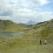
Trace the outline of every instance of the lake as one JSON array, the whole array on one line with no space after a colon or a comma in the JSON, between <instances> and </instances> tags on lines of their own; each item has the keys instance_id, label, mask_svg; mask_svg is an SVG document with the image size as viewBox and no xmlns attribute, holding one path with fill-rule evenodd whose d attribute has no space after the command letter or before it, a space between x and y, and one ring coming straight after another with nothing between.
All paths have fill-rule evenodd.
<instances>
[{"instance_id":1,"label":"lake","mask_svg":"<svg viewBox=\"0 0 53 53\"><path fill-rule=\"evenodd\" d=\"M22 37L24 34L24 32L0 32L0 37L6 37L4 38L9 37L7 38L12 37Z\"/></svg>"}]
</instances>

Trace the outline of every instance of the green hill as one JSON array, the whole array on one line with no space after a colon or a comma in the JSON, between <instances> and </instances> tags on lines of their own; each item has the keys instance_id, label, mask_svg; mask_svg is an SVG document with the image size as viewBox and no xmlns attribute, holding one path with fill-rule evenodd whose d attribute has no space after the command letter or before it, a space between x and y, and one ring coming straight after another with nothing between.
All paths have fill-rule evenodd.
<instances>
[{"instance_id":1,"label":"green hill","mask_svg":"<svg viewBox=\"0 0 53 53\"><path fill-rule=\"evenodd\" d=\"M43 39L48 39L48 40L52 39L53 42L52 34L53 36L53 20L49 20L51 21L47 21L36 24L38 25L33 26L33 29L40 31L38 32L40 37Z\"/></svg>"},{"instance_id":2,"label":"green hill","mask_svg":"<svg viewBox=\"0 0 53 53\"><path fill-rule=\"evenodd\" d=\"M42 22L37 24L31 25L27 25L20 23L21 24L17 24L11 21L7 20L0 20L0 53L49 53L53 53L53 45L52 47L53 43L53 20ZM41 47L40 42L40 38L42 41L47 40L48 44L47 42L47 45L44 46L43 44ZM51 52L49 52L49 51L50 51Z\"/></svg>"},{"instance_id":3,"label":"green hill","mask_svg":"<svg viewBox=\"0 0 53 53\"><path fill-rule=\"evenodd\" d=\"M17 24L11 21L7 20L0 20L0 32L14 32L23 31L23 28L27 26L24 24L20 24L22 23L18 24Z\"/></svg>"}]
</instances>

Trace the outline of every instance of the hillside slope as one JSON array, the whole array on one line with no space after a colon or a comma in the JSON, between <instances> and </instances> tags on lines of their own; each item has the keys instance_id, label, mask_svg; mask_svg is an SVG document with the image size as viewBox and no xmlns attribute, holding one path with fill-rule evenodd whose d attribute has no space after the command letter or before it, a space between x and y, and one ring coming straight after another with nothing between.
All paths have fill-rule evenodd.
<instances>
[{"instance_id":1,"label":"hillside slope","mask_svg":"<svg viewBox=\"0 0 53 53\"><path fill-rule=\"evenodd\" d=\"M53 53L53 46L52 45L53 45L53 20L50 20L50 21L41 22L42 23L34 24L34 25L23 25L23 24L16 24L12 22L9 23L5 21L5 22L2 23L0 20L0 31L3 33L4 32L4 33L6 32L8 34L5 36L6 38L2 38L0 37L0 53ZM47 45L40 45L40 38L42 41L47 40L48 43L47 43ZM25 32L20 34L17 34L18 32ZM13 38L11 38L11 35L13 34L14 37ZM8 35L10 38L9 39L6 37ZM13 32L13 33L9 34L9 32ZM5 22L8 24L5 24ZM17 33L14 33L14 32L17 32ZM0 34L0 36L3 36ZM3 26L3 27L2 26ZM8 33L7 32L8 32ZM4 35L3 35L4 36ZM18 35L19 35L19 36ZM21 35L21 36L20 36ZM20 36L20 37L19 36Z\"/></svg>"},{"instance_id":2,"label":"hillside slope","mask_svg":"<svg viewBox=\"0 0 53 53\"><path fill-rule=\"evenodd\" d=\"M51 21L47 21L39 23L35 25L33 25L33 29L37 32L38 35L39 33L38 37L39 35L40 39L46 39L50 42L53 41L53 20L49 20Z\"/></svg>"},{"instance_id":3,"label":"hillside slope","mask_svg":"<svg viewBox=\"0 0 53 53\"><path fill-rule=\"evenodd\" d=\"M9 20L0 20L0 32L14 32L23 31L23 28L27 26L24 24L19 23L21 24L17 24Z\"/></svg>"}]
</instances>

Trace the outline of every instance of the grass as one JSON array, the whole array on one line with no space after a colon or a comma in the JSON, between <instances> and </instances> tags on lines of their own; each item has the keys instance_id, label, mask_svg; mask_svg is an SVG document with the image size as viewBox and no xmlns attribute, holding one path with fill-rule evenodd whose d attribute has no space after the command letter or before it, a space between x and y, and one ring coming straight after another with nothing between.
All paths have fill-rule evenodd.
<instances>
[{"instance_id":1,"label":"grass","mask_svg":"<svg viewBox=\"0 0 53 53\"><path fill-rule=\"evenodd\" d=\"M25 26L22 25L18 25L14 23L9 22L11 23L8 22L8 23L5 22L4 24L0 23L1 24L3 25L0 25L1 31L3 29L4 32L24 32L24 33L21 38L18 38L18 36L15 37L14 35L15 38L9 39L6 38L8 37L3 38L5 37L1 38L0 36L0 53L53 53L53 28L51 29L52 24L47 22L48 23L45 22L41 24L42 23L38 24L37 25L37 26L28 27L30 28L29 30L27 26L26 28L26 24ZM41 40L39 39L44 40L46 39L48 42L48 44L46 45L40 45L39 41ZM51 25L50 26L50 24L51 24ZM2 28L2 26L3 26L3 27ZM12 28L12 26L13 26L13 27ZM9 35L9 34L8 33L8 35ZM1 36L2 36L2 35L1 34Z\"/></svg>"},{"instance_id":2,"label":"grass","mask_svg":"<svg viewBox=\"0 0 53 53\"><path fill-rule=\"evenodd\" d=\"M10 49L2 51L2 53L53 53L53 49L52 45L33 45L29 44L31 45L26 45L22 47L19 47L16 45L17 46Z\"/></svg>"}]
</instances>

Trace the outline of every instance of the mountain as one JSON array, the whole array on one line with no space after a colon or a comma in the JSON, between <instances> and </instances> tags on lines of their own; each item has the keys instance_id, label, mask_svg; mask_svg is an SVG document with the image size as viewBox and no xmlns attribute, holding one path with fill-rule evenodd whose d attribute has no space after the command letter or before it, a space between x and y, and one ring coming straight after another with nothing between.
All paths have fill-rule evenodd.
<instances>
[{"instance_id":1,"label":"mountain","mask_svg":"<svg viewBox=\"0 0 53 53\"><path fill-rule=\"evenodd\" d=\"M26 25L21 23L19 24L13 22L9 20L0 20L0 32L14 32L23 31L23 28L27 27L26 26Z\"/></svg>"},{"instance_id":2,"label":"mountain","mask_svg":"<svg viewBox=\"0 0 53 53\"><path fill-rule=\"evenodd\" d=\"M37 24L33 24L33 25L26 25L27 24L19 23L19 24L17 24L13 22L8 20L0 20L0 32L24 32L24 33L27 33L26 35L29 36L29 34L31 34L33 36L34 33L34 36L37 36L37 34L39 34L39 36L44 38L44 37L46 38L46 37L48 38L48 37L51 37L53 35L53 19L49 21L41 22ZM28 33L30 33L28 34ZM41 36L40 35L41 35Z\"/></svg>"},{"instance_id":3,"label":"mountain","mask_svg":"<svg viewBox=\"0 0 53 53\"><path fill-rule=\"evenodd\" d=\"M53 42L53 18L52 20L39 23L35 25L33 25L33 29L35 29L35 30L39 35L41 39L46 39L50 42L53 43L52 40Z\"/></svg>"},{"instance_id":4,"label":"mountain","mask_svg":"<svg viewBox=\"0 0 53 53\"><path fill-rule=\"evenodd\" d=\"M38 23L33 20L30 20L26 23L28 25L32 25Z\"/></svg>"},{"instance_id":5,"label":"mountain","mask_svg":"<svg viewBox=\"0 0 53 53\"><path fill-rule=\"evenodd\" d=\"M49 53L50 50L50 53L53 53L53 19L48 21L37 23L38 24L28 25L22 23L18 24L17 24L11 21L7 20L0 20L0 53L24 53L22 52L26 53L24 52L29 53ZM44 40L47 40L47 45L44 45ZM40 44L40 40L42 40L43 44L41 46Z\"/></svg>"}]
</instances>

